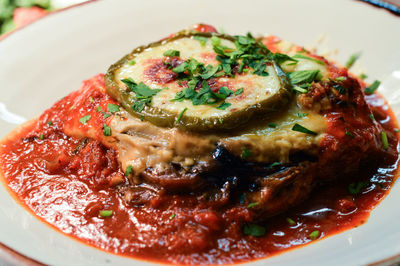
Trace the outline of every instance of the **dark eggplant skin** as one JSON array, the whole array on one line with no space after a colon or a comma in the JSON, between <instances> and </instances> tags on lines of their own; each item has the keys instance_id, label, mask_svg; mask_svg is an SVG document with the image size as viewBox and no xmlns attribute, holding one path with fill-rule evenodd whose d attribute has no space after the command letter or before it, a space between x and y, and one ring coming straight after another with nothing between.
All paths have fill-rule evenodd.
<instances>
[{"instance_id":1,"label":"dark eggplant skin","mask_svg":"<svg viewBox=\"0 0 400 266\"><path fill-rule=\"evenodd\" d=\"M162 127L175 127L186 131L205 132L227 131L244 125L250 120L260 116L264 118L270 114L278 111L288 104L292 96L290 83L285 74L275 62L271 62L280 79L281 87L279 91L271 97L240 110L224 116L218 116L206 118L202 118L195 116L189 116L185 114L178 120L179 113L172 112L156 107L146 105L144 109L140 112L135 111L131 107L135 101L135 97L130 94L126 87L120 87L117 82L115 72L125 64L134 59L140 53L149 48L156 47L181 38L191 38L194 36L200 36L208 38L214 36L234 42L234 37L224 34L204 33L186 30L177 33L171 37L143 46L138 47L115 63L110 66L105 76L106 86L107 93L115 99L132 115L150 122L155 125Z\"/></svg>"}]
</instances>

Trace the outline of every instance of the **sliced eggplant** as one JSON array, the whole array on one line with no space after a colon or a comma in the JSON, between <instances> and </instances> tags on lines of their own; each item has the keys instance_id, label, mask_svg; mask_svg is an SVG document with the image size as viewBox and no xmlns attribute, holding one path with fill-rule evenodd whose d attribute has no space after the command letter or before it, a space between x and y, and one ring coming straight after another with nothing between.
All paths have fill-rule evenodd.
<instances>
[{"instance_id":1,"label":"sliced eggplant","mask_svg":"<svg viewBox=\"0 0 400 266\"><path fill-rule=\"evenodd\" d=\"M214 36L218 36L225 47L233 48L235 38L230 36L193 32L181 32L167 39L137 48L110 67L106 75L107 92L121 103L128 112L135 116L162 127L174 127L191 131L203 131L226 130L237 128L260 114L265 118L270 114L283 108L289 101L291 96L289 84L283 71L272 61L267 63L265 70L268 74L264 76L256 74L254 70L250 68L233 76L222 75L207 81L213 92L219 93L221 87L227 87L231 92L227 98L213 103L195 105L190 99L184 99L180 101L175 100L177 93L181 91L186 87L185 80L179 80L179 75L174 72L172 68L186 62L192 58L209 67L217 67L220 63L216 58L211 39ZM131 91L123 81L128 79L138 84L142 83L152 90L160 90L141 108L133 108L134 104L141 99L136 93ZM167 57L165 53L171 50L179 51L179 56ZM195 89L198 93L203 83L201 79ZM219 72L223 73L222 66Z\"/></svg>"}]
</instances>

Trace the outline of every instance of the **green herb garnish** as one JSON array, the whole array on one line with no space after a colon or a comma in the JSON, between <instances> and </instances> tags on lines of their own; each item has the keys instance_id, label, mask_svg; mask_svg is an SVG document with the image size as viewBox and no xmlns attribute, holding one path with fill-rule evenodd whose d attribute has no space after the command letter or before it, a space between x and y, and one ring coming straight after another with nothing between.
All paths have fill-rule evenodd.
<instances>
[{"instance_id":1,"label":"green herb garnish","mask_svg":"<svg viewBox=\"0 0 400 266\"><path fill-rule=\"evenodd\" d=\"M88 115L84 116L79 119L79 121L81 124L85 124L91 119L91 115Z\"/></svg>"},{"instance_id":2,"label":"green herb garnish","mask_svg":"<svg viewBox=\"0 0 400 266\"><path fill-rule=\"evenodd\" d=\"M152 89L146 85L142 82L138 84L135 82L130 78L128 79L122 79L121 81L127 85L130 90L136 94L136 100L132 106L130 107L134 110L138 112L142 112L145 107L145 106L150 104L153 96L157 94L162 89Z\"/></svg>"},{"instance_id":3,"label":"green herb garnish","mask_svg":"<svg viewBox=\"0 0 400 266\"><path fill-rule=\"evenodd\" d=\"M297 113L297 115L300 119L301 118L305 117L309 114L305 113Z\"/></svg>"},{"instance_id":4,"label":"green herb garnish","mask_svg":"<svg viewBox=\"0 0 400 266\"><path fill-rule=\"evenodd\" d=\"M387 150L389 148L389 144L386 132L384 131L382 131L381 134L382 145L383 149Z\"/></svg>"},{"instance_id":5,"label":"green herb garnish","mask_svg":"<svg viewBox=\"0 0 400 266\"><path fill-rule=\"evenodd\" d=\"M224 110L228 108L230 105L231 107L231 103L228 103L224 102L215 108L218 108L216 109Z\"/></svg>"},{"instance_id":6,"label":"green herb garnish","mask_svg":"<svg viewBox=\"0 0 400 266\"><path fill-rule=\"evenodd\" d=\"M293 56L293 58L298 59L303 59L315 62L316 63L321 65L325 65L326 64L322 61L315 58L303 55L304 54L297 53L297 54Z\"/></svg>"},{"instance_id":7,"label":"green herb garnish","mask_svg":"<svg viewBox=\"0 0 400 266\"><path fill-rule=\"evenodd\" d=\"M315 239L319 238L320 234L320 231L316 230L314 231L309 234L309 238L312 240L317 240Z\"/></svg>"},{"instance_id":8,"label":"green herb garnish","mask_svg":"<svg viewBox=\"0 0 400 266\"><path fill-rule=\"evenodd\" d=\"M361 52L356 53L352 54L348 60L345 65L348 69L352 67L357 60L358 60L361 55Z\"/></svg>"},{"instance_id":9,"label":"green herb garnish","mask_svg":"<svg viewBox=\"0 0 400 266\"><path fill-rule=\"evenodd\" d=\"M176 120L176 122L179 122L181 119L183 115L183 114L189 109L185 107L178 116Z\"/></svg>"},{"instance_id":10,"label":"green herb garnish","mask_svg":"<svg viewBox=\"0 0 400 266\"><path fill-rule=\"evenodd\" d=\"M317 135L317 133L308 129L304 127L299 124L296 123L292 128L293 131L296 131L312 135Z\"/></svg>"},{"instance_id":11,"label":"green herb garnish","mask_svg":"<svg viewBox=\"0 0 400 266\"><path fill-rule=\"evenodd\" d=\"M361 75L360 73L360 79L364 80L365 79L368 77L366 74L362 73Z\"/></svg>"},{"instance_id":12,"label":"green herb garnish","mask_svg":"<svg viewBox=\"0 0 400 266\"><path fill-rule=\"evenodd\" d=\"M109 103L107 106L107 111L113 113L118 112L120 111L120 107L118 105Z\"/></svg>"},{"instance_id":13,"label":"green herb garnish","mask_svg":"<svg viewBox=\"0 0 400 266\"><path fill-rule=\"evenodd\" d=\"M275 123L268 123L268 127L275 128L277 127L277 124Z\"/></svg>"},{"instance_id":14,"label":"green herb garnish","mask_svg":"<svg viewBox=\"0 0 400 266\"><path fill-rule=\"evenodd\" d=\"M293 225L291 226L296 225L296 223L293 219L289 218L286 218L286 221L290 224L288 225Z\"/></svg>"},{"instance_id":15,"label":"green herb garnish","mask_svg":"<svg viewBox=\"0 0 400 266\"><path fill-rule=\"evenodd\" d=\"M290 80L293 85L308 83L311 83L317 79L318 75L321 72L318 70L304 70L300 71L290 72L289 71L288 76Z\"/></svg>"},{"instance_id":16,"label":"green herb garnish","mask_svg":"<svg viewBox=\"0 0 400 266\"><path fill-rule=\"evenodd\" d=\"M249 235L253 236L258 237L264 236L266 232L266 229L262 226L250 223L248 223L243 226L243 232L245 235Z\"/></svg>"},{"instance_id":17,"label":"green herb garnish","mask_svg":"<svg viewBox=\"0 0 400 266\"><path fill-rule=\"evenodd\" d=\"M171 57L180 56L180 51L171 49L163 53L164 56Z\"/></svg>"},{"instance_id":18,"label":"green herb garnish","mask_svg":"<svg viewBox=\"0 0 400 266\"><path fill-rule=\"evenodd\" d=\"M42 141L44 138L44 134L42 132L39 136L39 137Z\"/></svg>"},{"instance_id":19,"label":"green herb garnish","mask_svg":"<svg viewBox=\"0 0 400 266\"><path fill-rule=\"evenodd\" d=\"M372 84L364 89L365 94L369 95L374 93L378 88L379 87L381 82L377 80L375 80Z\"/></svg>"},{"instance_id":20,"label":"green herb garnish","mask_svg":"<svg viewBox=\"0 0 400 266\"><path fill-rule=\"evenodd\" d=\"M352 132L347 131L346 130L345 135L346 135L352 138L356 137L351 133Z\"/></svg>"},{"instance_id":21,"label":"green herb garnish","mask_svg":"<svg viewBox=\"0 0 400 266\"><path fill-rule=\"evenodd\" d=\"M248 203L247 208L252 208L260 204L258 203L260 202L254 202L249 204Z\"/></svg>"},{"instance_id":22,"label":"green herb garnish","mask_svg":"<svg viewBox=\"0 0 400 266\"><path fill-rule=\"evenodd\" d=\"M242 152L241 154L241 158L244 159L245 159L251 156L252 154L252 152L245 147Z\"/></svg>"},{"instance_id":23,"label":"green herb garnish","mask_svg":"<svg viewBox=\"0 0 400 266\"><path fill-rule=\"evenodd\" d=\"M111 136L111 129L108 125L104 124L103 127L103 134L106 136Z\"/></svg>"},{"instance_id":24,"label":"green herb garnish","mask_svg":"<svg viewBox=\"0 0 400 266\"><path fill-rule=\"evenodd\" d=\"M133 167L131 165L127 166L127 167L125 171L125 176L127 176L131 175L133 171Z\"/></svg>"},{"instance_id":25,"label":"green herb garnish","mask_svg":"<svg viewBox=\"0 0 400 266\"><path fill-rule=\"evenodd\" d=\"M176 214L171 214L169 218L171 220L176 217Z\"/></svg>"},{"instance_id":26,"label":"green herb garnish","mask_svg":"<svg viewBox=\"0 0 400 266\"><path fill-rule=\"evenodd\" d=\"M113 211L111 210L101 210L99 214L100 214L100 216L105 218L106 217L111 217L113 215Z\"/></svg>"},{"instance_id":27,"label":"green herb garnish","mask_svg":"<svg viewBox=\"0 0 400 266\"><path fill-rule=\"evenodd\" d=\"M236 96L242 94L244 90L244 88L240 88L236 90L234 94Z\"/></svg>"},{"instance_id":28,"label":"green herb garnish","mask_svg":"<svg viewBox=\"0 0 400 266\"><path fill-rule=\"evenodd\" d=\"M205 46L208 40L208 38L206 37L201 36L197 35L196 34L193 38L198 41L200 42L201 46Z\"/></svg>"},{"instance_id":29,"label":"green herb garnish","mask_svg":"<svg viewBox=\"0 0 400 266\"><path fill-rule=\"evenodd\" d=\"M369 183L368 182L360 181L358 182L349 184L348 189L349 193L352 195L356 195L360 193L361 189L368 187Z\"/></svg>"},{"instance_id":30,"label":"green herb garnish","mask_svg":"<svg viewBox=\"0 0 400 266\"><path fill-rule=\"evenodd\" d=\"M135 60L131 60L127 63L130 65L135 65L136 63L136 61Z\"/></svg>"},{"instance_id":31,"label":"green herb garnish","mask_svg":"<svg viewBox=\"0 0 400 266\"><path fill-rule=\"evenodd\" d=\"M50 126L54 124L53 123L50 119L50 121L47 122L49 123L46 123Z\"/></svg>"}]
</instances>

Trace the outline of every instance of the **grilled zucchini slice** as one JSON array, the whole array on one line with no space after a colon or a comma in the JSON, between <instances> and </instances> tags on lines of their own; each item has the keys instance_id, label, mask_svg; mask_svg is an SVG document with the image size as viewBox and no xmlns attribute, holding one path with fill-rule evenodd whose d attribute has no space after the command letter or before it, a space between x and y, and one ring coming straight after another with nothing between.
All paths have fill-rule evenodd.
<instances>
[{"instance_id":1,"label":"grilled zucchini slice","mask_svg":"<svg viewBox=\"0 0 400 266\"><path fill-rule=\"evenodd\" d=\"M271 113L280 110L288 103L291 96L289 83L284 73L274 61L265 62L265 68L261 74L249 67L240 69L240 61L235 69L226 70L218 58L214 45L215 40L229 52L230 48L234 52L236 38L228 35L193 32L184 31L177 34L167 39L137 48L110 67L106 75L106 84L107 92L121 103L128 112L135 116L162 127L176 127L184 130L195 131L205 131L228 130L239 127L255 117L262 115L264 119ZM194 85L190 85L188 75L193 79L193 75L188 74L188 70L179 72L179 68L183 64L190 65L192 60L196 64L200 64L199 69L203 68L203 76L198 75ZM128 80L148 89L151 95L141 107L134 104L141 100L141 96L126 85ZM189 97L179 97L189 85L197 95L197 102ZM203 93L208 86L208 92L214 96L205 103L198 104ZM212 73L214 70L214 76L208 77L204 73ZM225 95L220 99L221 94Z\"/></svg>"}]
</instances>

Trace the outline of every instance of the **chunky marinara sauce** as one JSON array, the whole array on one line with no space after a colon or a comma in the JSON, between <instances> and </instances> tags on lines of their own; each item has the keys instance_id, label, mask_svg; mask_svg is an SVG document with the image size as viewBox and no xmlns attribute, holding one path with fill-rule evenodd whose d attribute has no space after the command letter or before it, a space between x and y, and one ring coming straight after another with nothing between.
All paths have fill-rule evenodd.
<instances>
[{"instance_id":1,"label":"chunky marinara sauce","mask_svg":"<svg viewBox=\"0 0 400 266\"><path fill-rule=\"evenodd\" d=\"M1 142L0 169L5 183L20 202L41 219L67 235L88 244L113 253L152 261L187 264L230 263L242 262L267 257L358 226L366 222L370 212L386 195L395 181L397 168L397 155L383 158L378 169L359 172L356 179L343 179L317 187L307 201L261 224L266 230L263 236L252 236L243 234L243 219L247 214L244 208L233 208L226 211L217 211L212 203L191 195L173 195L162 193L141 206L131 206L120 197L118 187L126 181L117 161L117 154L111 144L106 146L107 125L112 114L107 108L107 104L116 104L104 91L103 74L83 83L82 89L62 99L36 120L26 125ZM390 134L390 149L397 150L396 123L388 105L377 95L365 96L376 118ZM334 117L326 117L336 124ZM104 216L102 211L113 211ZM82 118L77 124L76 117Z\"/></svg>"}]
</instances>

